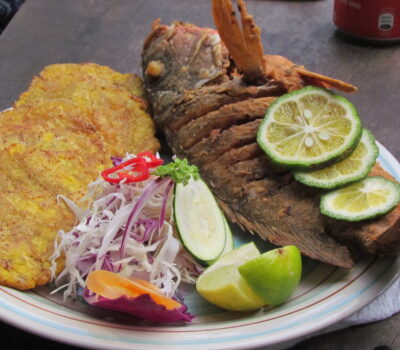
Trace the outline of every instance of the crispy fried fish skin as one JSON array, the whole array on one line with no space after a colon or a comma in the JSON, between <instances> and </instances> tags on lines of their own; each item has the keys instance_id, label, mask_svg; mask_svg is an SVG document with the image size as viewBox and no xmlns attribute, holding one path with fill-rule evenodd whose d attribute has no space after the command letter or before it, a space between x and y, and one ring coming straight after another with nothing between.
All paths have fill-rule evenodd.
<instances>
[{"instance_id":1,"label":"crispy fried fish skin","mask_svg":"<svg viewBox=\"0 0 400 350\"><path fill-rule=\"evenodd\" d=\"M62 64L47 67L32 83L30 87L15 104L13 109L0 113L0 214L2 218L0 226L0 284L20 289L26 289L45 284L50 281L50 257L53 253L56 235L59 230L69 230L75 222L74 216L62 200L57 201L57 195L61 194L75 201L79 200L86 191L89 183L96 179L102 170L112 165L110 156L122 156L128 152L135 153L147 150L154 152L159 149L159 141L154 137L155 127L147 112L140 80L134 76L117 73L109 68L90 64Z\"/></svg>"}]
</instances>

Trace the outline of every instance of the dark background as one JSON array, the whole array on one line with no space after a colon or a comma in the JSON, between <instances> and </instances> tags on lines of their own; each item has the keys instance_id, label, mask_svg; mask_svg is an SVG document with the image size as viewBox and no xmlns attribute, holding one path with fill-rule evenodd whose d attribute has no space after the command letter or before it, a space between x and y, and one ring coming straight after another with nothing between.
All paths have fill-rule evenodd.
<instances>
[{"instance_id":1,"label":"dark background","mask_svg":"<svg viewBox=\"0 0 400 350\"><path fill-rule=\"evenodd\" d=\"M8 108L28 86L32 77L48 64L64 62L94 62L111 67L120 71L141 74L140 55L144 37L149 32L152 20L160 16L165 24L177 19L205 26L213 26L209 0L27 0L0 37L0 110ZM263 31L264 48L267 53L283 55L297 63L305 65L308 69L347 81L359 87L359 93L346 96L357 106L365 126L393 153L396 158L400 158L400 105L399 101L400 75L400 45L379 46L367 45L345 40L339 35L332 21L333 0L309 1L288 1L248 0L249 11L255 15L256 21ZM361 326L315 338L298 345L294 349L298 350L313 349L369 350L400 349L400 314L388 320L365 326ZM76 349L69 346L60 344L31 335L0 322L0 342L3 348L16 349L27 347L46 349Z\"/></svg>"}]
</instances>

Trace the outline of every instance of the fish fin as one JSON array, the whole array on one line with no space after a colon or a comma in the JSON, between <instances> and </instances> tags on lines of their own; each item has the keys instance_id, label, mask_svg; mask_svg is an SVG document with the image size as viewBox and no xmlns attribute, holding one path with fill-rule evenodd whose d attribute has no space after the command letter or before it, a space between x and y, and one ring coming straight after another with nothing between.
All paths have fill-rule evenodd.
<instances>
[{"instance_id":1,"label":"fish fin","mask_svg":"<svg viewBox=\"0 0 400 350\"><path fill-rule=\"evenodd\" d=\"M285 57L277 55L264 55L265 63L265 69L266 75L280 83L286 88L288 92L296 90L308 85L318 86L326 88L334 88L346 92L356 92L357 88L349 83L307 70L304 66L297 65Z\"/></svg>"},{"instance_id":2,"label":"fish fin","mask_svg":"<svg viewBox=\"0 0 400 350\"><path fill-rule=\"evenodd\" d=\"M254 81L258 78L264 75L264 71L265 67L263 55L263 49L261 41L261 30L255 23L252 15L248 14L244 0L238 0L238 6L241 17L241 26L236 16L231 0L212 0L214 21L220 36L227 47L230 54L237 67L244 75L248 81Z\"/></svg>"},{"instance_id":3,"label":"fish fin","mask_svg":"<svg viewBox=\"0 0 400 350\"><path fill-rule=\"evenodd\" d=\"M318 85L327 88L335 88L342 91L347 92L357 92L357 87L346 82L313 72L309 71L303 67L295 67L296 71L302 76L309 80L312 85Z\"/></svg>"}]
</instances>

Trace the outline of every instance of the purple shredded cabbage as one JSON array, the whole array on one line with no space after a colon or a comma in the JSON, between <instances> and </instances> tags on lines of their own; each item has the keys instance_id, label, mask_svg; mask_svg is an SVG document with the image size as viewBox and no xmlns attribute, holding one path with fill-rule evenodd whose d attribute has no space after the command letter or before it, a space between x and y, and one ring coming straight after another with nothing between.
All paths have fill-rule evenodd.
<instances>
[{"instance_id":1,"label":"purple shredded cabbage","mask_svg":"<svg viewBox=\"0 0 400 350\"><path fill-rule=\"evenodd\" d=\"M166 307L158 304L147 294L143 294L135 298L124 296L114 299L110 299L94 295L86 289L84 295L85 300L91 305L93 306L129 314L143 319L155 322L190 322L195 317L187 312L187 306L183 304L180 308L171 310L166 309Z\"/></svg>"},{"instance_id":2,"label":"purple shredded cabbage","mask_svg":"<svg viewBox=\"0 0 400 350\"><path fill-rule=\"evenodd\" d=\"M134 239L140 243L148 242L151 236L151 235L156 228L158 228L158 224L159 220L153 219L138 219L135 225L138 227L141 225L144 227L144 232L142 235L136 234L136 230L133 230L133 232L131 232L130 237Z\"/></svg>"},{"instance_id":3,"label":"purple shredded cabbage","mask_svg":"<svg viewBox=\"0 0 400 350\"><path fill-rule=\"evenodd\" d=\"M108 252L105 257L103 263L102 269L105 270L109 271L114 272L114 268L110 255L110 253Z\"/></svg>"},{"instance_id":4,"label":"purple shredded cabbage","mask_svg":"<svg viewBox=\"0 0 400 350\"><path fill-rule=\"evenodd\" d=\"M165 219L167 202L171 191L174 186L175 182L171 180L171 181L168 182L163 199L162 205L159 222L159 229L161 228L164 223Z\"/></svg>"},{"instance_id":5,"label":"purple shredded cabbage","mask_svg":"<svg viewBox=\"0 0 400 350\"><path fill-rule=\"evenodd\" d=\"M123 259L125 252L125 246L126 240L132 227L136 221L141 211L146 204L148 199L152 197L166 182L171 182L171 180L167 178L158 178L148 186L141 195L136 202L130 214L126 223L124 232L123 233L121 241L120 254L121 259Z\"/></svg>"},{"instance_id":6,"label":"purple shredded cabbage","mask_svg":"<svg viewBox=\"0 0 400 350\"><path fill-rule=\"evenodd\" d=\"M123 160L123 158L114 156L111 156L111 160L114 166L117 166L121 164Z\"/></svg>"}]
</instances>

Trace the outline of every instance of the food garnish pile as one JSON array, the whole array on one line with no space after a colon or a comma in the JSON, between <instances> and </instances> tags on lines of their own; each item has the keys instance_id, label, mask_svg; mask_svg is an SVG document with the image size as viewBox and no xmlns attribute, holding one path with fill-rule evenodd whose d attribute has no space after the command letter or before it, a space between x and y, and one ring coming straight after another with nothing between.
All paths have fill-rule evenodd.
<instances>
[{"instance_id":1,"label":"food garnish pile","mask_svg":"<svg viewBox=\"0 0 400 350\"><path fill-rule=\"evenodd\" d=\"M301 272L301 254L295 246L281 248L262 254L252 242L234 250L231 231L209 188L199 177L197 167L188 164L186 160L175 158L170 164L162 165L163 160L149 152L142 152L136 155L128 155L123 159L114 159L115 166L102 172L102 176L92 183L84 200L93 204L86 210L65 199L77 216L78 224L69 232L60 231L56 244L55 254L51 258L53 265L53 277L58 288L53 291L63 290L64 298L83 296L87 302L95 306L125 312L141 318L158 322L191 321L192 317L178 292L180 283L196 284L198 292L211 302L225 309L239 311L253 310L268 305L279 305L291 296L300 280ZM64 269L57 277L57 258L65 256ZM203 272L206 265L212 265Z\"/></svg>"},{"instance_id":2,"label":"food garnish pile","mask_svg":"<svg viewBox=\"0 0 400 350\"><path fill-rule=\"evenodd\" d=\"M102 172L102 176L89 185L89 191L85 198L91 203L90 208L83 210L72 204L72 209L76 212L78 224L69 232L60 231L54 256L52 257L55 282L63 292L65 298L83 294L88 302L97 306L124 310L154 321L181 321L190 320L190 316L185 313L186 309L171 298L176 295L180 282L195 283L197 276L202 272L202 266L184 249L181 242L174 233L173 214L172 208L174 184L179 183L186 184L192 177L198 179L197 167L189 166L184 160L175 159L172 163L162 166L163 161L149 152L142 152L135 156L129 155L123 159L114 159L115 166ZM57 258L65 255L65 268L56 278Z\"/></svg>"},{"instance_id":3,"label":"food garnish pile","mask_svg":"<svg viewBox=\"0 0 400 350\"><path fill-rule=\"evenodd\" d=\"M140 78L93 64L65 64L46 67L10 110L1 113L1 158L3 228L0 238L0 284L26 290L52 281L53 293L63 293L64 299L81 297L93 306L122 312L155 322L190 322L193 317L185 304L181 284L193 284L200 295L220 308L233 311L248 311L282 304L290 299L301 279L302 264L301 255L340 267L351 268L354 264L350 248L377 255L398 254L400 250L400 185L376 162L379 152L373 134L363 127L355 105L330 89L353 93L357 88L344 82L309 71L281 56L264 55L258 28L242 0L238 0L241 26L229 0L212 0L216 30L179 22L166 26L157 21L145 41L142 56L145 94ZM236 247L228 221L276 245L276 249L261 253L253 242ZM155 124L163 134L174 156L167 163L158 156L159 143L155 136ZM153 119L145 111L149 103Z\"/></svg>"}]
</instances>

